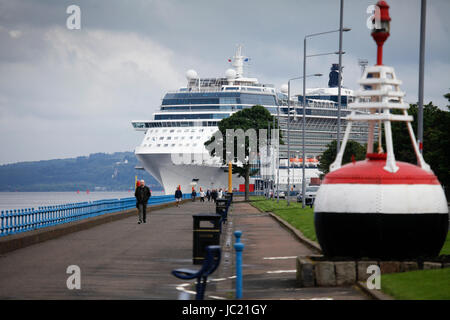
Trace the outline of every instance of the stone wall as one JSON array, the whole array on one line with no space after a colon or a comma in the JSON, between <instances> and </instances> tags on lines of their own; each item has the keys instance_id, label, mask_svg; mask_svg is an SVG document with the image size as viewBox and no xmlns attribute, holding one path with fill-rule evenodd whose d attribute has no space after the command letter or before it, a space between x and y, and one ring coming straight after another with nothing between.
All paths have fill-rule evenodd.
<instances>
[{"instance_id":1,"label":"stone wall","mask_svg":"<svg viewBox=\"0 0 450 320\"><path fill-rule=\"evenodd\" d=\"M376 265L380 267L381 274L396 273L416 270L437 269L450 267L450 262L426 261L387 261L365 260L345 260L337 261L326 260L323 256L317 255L309 256L298 256L296 261L297 267L296 278L300 287L307 287L322 286L326 287L335 286L343 286L352 285L360 281L366 281L371 274L367 272L367 268L371 265Z\"/></svg>"}]
</instances>

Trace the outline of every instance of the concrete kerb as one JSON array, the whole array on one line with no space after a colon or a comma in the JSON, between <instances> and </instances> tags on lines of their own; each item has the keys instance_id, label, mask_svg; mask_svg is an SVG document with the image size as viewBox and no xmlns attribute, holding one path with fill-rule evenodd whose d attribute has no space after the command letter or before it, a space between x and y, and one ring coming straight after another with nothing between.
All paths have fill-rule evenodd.
<instances>
[{"instance_id":1,"label":"concrete kerb","mask_svg":"<svg viewBox=\"0 0 450 320\"><path fill-rule=\"evenodd\" d=\"M283 226L285 227L294 234L299 241L306 245L311 249L317 253L322 253L320 245L314 241L311 240L304 236L302 232L297 229L281 218L275 214L271 212L268 212L269 215L276 220Z\"/></svg>"},{"instance_id":2,"label":"concrete kerb","mask_svg":"<svg viewBox=\"0 0 450 320\"><path fill-rule=\"evenodd\" d=\"M45 241L53 239L75 232L88 229L102 224L130 217L138 214L138 210L134 208L128 210L111 213L81 220L44 228L11 235L0 238L0 255L35 244ZM147 207L152 211L171 207L176 205L176 202L167 203ZM192 200L187 199L182 201L182 203Z\"/></svg>"},{"instance_id":3,"label":"concrete kerb","mask_svg":"<svg viewBox=\"0 0 450 320\"><path fill-rule=\"evenodd\" d=\"M386 294L379 290L375 289L369 289L364 282L360 281L359 281L357 282L356 282L355 286L368 296L374 300L395 300L394 298Z\"/></svg>"},{"instance_id":4,"label":"concrete kerb","mask_svg":"<svg viewBox=\"0 0 450 320\"><path fill-rule=\"evenodd\" d=\"M227 221L222 226L221 242L222 252L222 260L216 273L211 276L215 284L214 295L208 295L208 298L216 300L219 299L233 299L234 297L235 256L233 244L234 244L234 231L235 227L233 221L233 204L235 200L234 198L228 210L227 217Z\"/></svg>"}]
</instances>

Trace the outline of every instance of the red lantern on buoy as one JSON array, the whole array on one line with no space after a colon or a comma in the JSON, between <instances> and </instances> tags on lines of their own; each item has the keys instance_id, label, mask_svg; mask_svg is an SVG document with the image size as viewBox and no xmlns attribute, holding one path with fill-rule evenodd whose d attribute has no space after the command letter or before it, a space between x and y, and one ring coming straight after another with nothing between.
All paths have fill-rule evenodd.
<instances>
[{"instance_id":1,"label":"red lantern on buoy","mask_svg":"<svg viewBox=\"0 0 450 320\"><path fill-rule=\"evenodd\" d=\"M383 47L384 42L386 41L390 34L390 23L391 19L389 15L389 5L384 1L377 1L376 8L374 18L372 22L374 26L373 30L371 34L377 45L377 65L382 65Z\"/></svg>"},{"instance_id":2,"label":"red lantern on buoy","mask_svg":"<svg viewBox=\"0 0 450 320\"><path fill-rule=\"evenodd\" d=\"M356 101L348 106L352 113L346 117L347 124L341 148L330 168L330 172L325 177L315 199L315 225L317 237L325 256L358 258L363 257L383 259L401 259L437 256L445 241L449 225L448 207L444 191L437 178L424 160L417 144L411 124L412 118L407 112L409 105L403 101L404 92L400 91L401 81L396 78L394 68L382 65L382 46L389 33L389 21L388 6L384 0L379 2L383 31L375 30L372 34L377 44L377 65L366 68L360 81L361 89L356 92ZM368 121L368 131L367 154L364 161L355 161L342 166L342 159L352 126L353 121ZM396 161L392 139L391 121L405 122L417 159L417 165ZM373 148L376 131L378 125L378 152L374 152ZM381 132L384 128L386 152L381 149ZM392 109L402 110L402 114L391 114Z\"/></svg>"}]
</instances>

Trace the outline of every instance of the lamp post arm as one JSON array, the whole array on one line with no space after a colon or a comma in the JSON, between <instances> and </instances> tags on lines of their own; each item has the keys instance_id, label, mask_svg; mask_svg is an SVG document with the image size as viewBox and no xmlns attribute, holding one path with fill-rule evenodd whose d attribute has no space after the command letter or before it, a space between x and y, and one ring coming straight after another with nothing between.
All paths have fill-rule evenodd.
<instances>
[{"instance_id":1,"label":"lamp post arm","mask_svg":"<svg viewBox=\"0 0 450 320\"><path fill-rule=\"evenodd\" d=\"M305 36L305 39L308 38L320 35L332 33L338 32L341 30L339 29L335 30L334 30L323 32L310 34Z\"/></svg>"}]
</instances>

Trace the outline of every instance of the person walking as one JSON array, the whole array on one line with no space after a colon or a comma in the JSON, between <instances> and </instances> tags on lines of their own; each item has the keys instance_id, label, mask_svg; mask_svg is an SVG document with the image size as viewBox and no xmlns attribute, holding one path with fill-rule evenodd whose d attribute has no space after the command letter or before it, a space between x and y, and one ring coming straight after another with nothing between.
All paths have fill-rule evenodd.
<instances>
[{"instance_id":1,"label":"person walking","mask_svg":"<svg viewBox=\"0 0 450 320\"><path fill-rule=\"evenodd\" d=\"M145 181L144 180L140 180L140 185L136 188L135 195L139 212L139 217L138 224L145 223L146 223L146 210L148 201L151 196L151 192L149 188L145 185Z\"/></svg>"},{"instance_id":2,"label":"person walking","mask_svg":"<svg viewBox=\"0 0 450 320\"><path fill-rule=\"evenodd\" d=\"M200 192L200 200L201 202L205 202L205 193L202 189Z\"/></svg>"},{"instance_id":3,"label":"person walking","mask_svg":"<svg viewBox=\"0 0 450 320\"><path fill-rule=\"evenodd\" d=\"M191 194L192 202L195 202L195 199L197 194L195 190L196 189L193 189Z\"/></svg>"},{"instance_id":4,"label":"person walking","mask_svg":"<svg viewBox=\"0 0 450 320\"><path fill-rule=\"evenodd\" d=\"M213 200L215 204L218 194L216 189L213 189L211 193L211 197Z\"/></svg>"},{"instance_id":5,"label":"person walking","mask_svg":"<svg viewBox=\"0 0 450 320\"><path fill-rule=\"evenodd\" d=\"M218 192L218 197L219 199L223 198L223 192L221 188L220 188Z\"/></svg>"},{"instance_id":6,"label":"person walking","mask_svg":"<svg viewBox=\"0 0 450 320\"><path fill-rule=\"evenodd\" d=\"M175 192L176 206L179 207L179 203L181 202L182 196L182 192L180 186L179 186Z\"/></svg>"},{"instance_id":7,"label":"person walking","mask_svg":"<svg viewBox=\"0 0 450 320\"><path fill-rule=\"evenodd\" d=\"M206 196L208 200L209 203L211 199L211 191L208 189L207 188Z\"/></svg>"}]
</instances>

